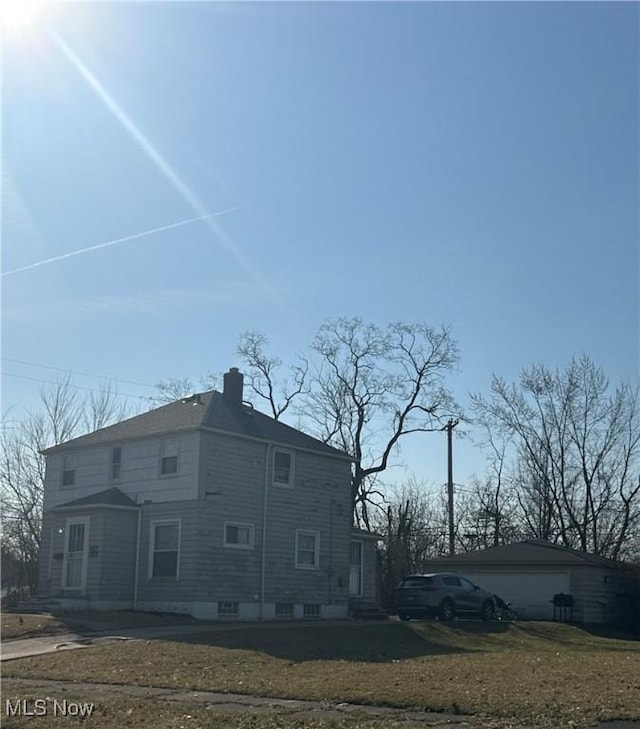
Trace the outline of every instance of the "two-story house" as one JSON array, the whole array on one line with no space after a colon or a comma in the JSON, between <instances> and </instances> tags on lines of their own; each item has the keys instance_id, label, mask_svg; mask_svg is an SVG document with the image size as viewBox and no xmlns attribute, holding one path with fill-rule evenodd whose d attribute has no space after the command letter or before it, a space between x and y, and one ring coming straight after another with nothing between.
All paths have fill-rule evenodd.
<instances>
[{"instance_id":1,"label":"two-story house","mask_svg":"<svg viewBox=\"0 0 640 729\"><path fill-rule=\"evenodd\" d=\"M46 462L43 529L40 565L40 593L67 608L100 609L130 609L187 613L196 617L260 619L347 616L349 597L368 599L375 596L375 536L353 529L350 494L350 456L258 411L243 402L243 375L234 367L224 377L223 392L210 391L177 401L45 450Z\"/></svg>"}]
</instances>

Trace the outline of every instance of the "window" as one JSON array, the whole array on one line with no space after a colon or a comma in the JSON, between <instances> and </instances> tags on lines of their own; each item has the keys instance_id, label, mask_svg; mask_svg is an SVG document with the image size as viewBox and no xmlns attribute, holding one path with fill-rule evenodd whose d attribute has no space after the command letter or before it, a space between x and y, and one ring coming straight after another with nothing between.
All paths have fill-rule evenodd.
<instances>
[{"instance_id":1,"label":"window","mask_svg":"<svg viewBox=\"0 0 640 729\"><path fill-rule=\"evenodd\" d=\"M226 601L224 602L219 602L218 605L218 612L217 610L219 616L239 616L239 602L234 602Z\"/></svg>"},{"instance_id":2,"label":"window","mask_svg":"<svg viewBox=\"0 0 640 729\"><path fill-rule=\"evenodd\" d=\"M282 486L293 487L293 453L282 450L275 450L273 454L273 485Z\"/></svg>"},{"instance_id":3,"label":"window","mask_svg":"<svg viewBox=\"0 0 640 729\"><path fill-rule=\"evenodd\" d=\"M111 480L119 480L121 477L122 455L122 446L116 446L111 449L111 465L110 476Z\"/></svg>"},{"instance_id":4,"label":"window","mask_svg":"<svg viewBox=\"0 0 640 729\"><path fill-rule=\"evenodd\" d=\"M460 578L453 576L444 576L441 578L443 584L452 587L461 587Z\"/></svg>"},{"instance_id":5,"label":"window","mask_svg":"<svg viewBox=\"0 0 640 729\"><path fill-rule=\"evenodd\" d=\"M174 475L178 473L178 440L176 439L163 441L162 446L161 469L161 475Z\"/></svg>"},{"instance_id":6,"label":"window","mask_svg":"<svg viewBox=\"0 0 640 729\"><path fill-rule=\"evenodd\" d=\"M151 535L149 577L165 577L178 578L180 531L180 521L151 522Z\"/></svg>"},{"instance_id":7,"label":"window","mask_svg":"<svg viewBox=\"0 0 640 729\"><path fill-rule=\"evenodd\" d=\"M293 617L294 613L294 607L293 603L276 602L275 607L275 614L276 618Z\"/></svg>"},{"instance_id":8,"label":"window","mask_svg":"<svg viewBox=\"0 0 640 729\"><path fill-rule=\"evenodd\" d=\"M76 454L67 454L63 456L62 485L63 486L70 486L75 484Z\"/></svg>"},{"instance_id":9,"label":"window","mask_svg":"<svg viewBox=\"0 0 640 729\"><path fill-rule=\"evenodd\" d=\"M320 604L303 604L303 617L320 617Z\"/></svg>"},{"instance_id":10,"label":"window","mask_svg":"<svg viewBox=\"0 0 640 729\"><path fill-rule=\"evenodd\" d=\"M296 530L296 543L295 564L296 568L305 569L318 569L319 563L319 533L315 531Z\"/></svg>"},{"instance_id":11,"label":"window","mask_svg":"<svg viewBox=\"0 0 640 729\"><path fill-rule=\"evenodd\" d=\"M224 529L224 546L239 549L252 549L254 545L254 525L246 523L225 522Z\"/></svg>"}]
</instances>

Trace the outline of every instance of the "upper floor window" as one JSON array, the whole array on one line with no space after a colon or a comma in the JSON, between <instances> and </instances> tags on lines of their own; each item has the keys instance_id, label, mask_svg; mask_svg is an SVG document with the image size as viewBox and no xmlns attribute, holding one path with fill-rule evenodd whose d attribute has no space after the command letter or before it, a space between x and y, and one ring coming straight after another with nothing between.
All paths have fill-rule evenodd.
<instances>
[{"instance_id":1,"label":"upper floor window","mask_svg":"<svg viewBox=\"0 0 640 729\"><path fill-rule=\"evenodd\" d=\"M160 471L162 475L172 475L178 473L178 439L169 439L162 442L161 466Z\"/></svg>"},{"instance_id":2,"label":"upper floor window","mask_svg":"<svg viewBox=\"0 0 640 729\"><path fill-rule=\"evenodd\" d=\"M70 453L63 456L62 478L61 482L63 486L70 486L75 484L76 466L76 456L74 453Z\"/></svg>"},{"instance_id":3,"label":"upper floor window","mask_svg":"<svg viewBox=\"0 0 640 729\"><path fill-rule=\"evenodd\" d=\"M229 547L243 549L252 549L254 545L254 528L253 524L232 522L225 522L224 529L224 546Z\"/></svg>"},{"instance_id":4,"label":"upper floor window","mask_svg":"<svg viewBox=\"0 0 640 729\"><path fill-rule=\"evenodd\" d=\"M151 523L150 550L149 577L170 577L177 578L178 574L180 538L180 520L160 521Z\"/></svg>"},{"instance_id":5,"label":"upper floor window","mask_svg":"<svg viewBox=\"0 0 640 729\"><path fill-rule=\"evenodd\" d=\"M122 460L122 446L116 446L111 449L111 453L110 476L111 480L118 480L121 478Z\"/></svg>"},{"instance_id":6,"label":"upper floor window","mask_svg":"<svg viewBox=\"0 0 640 729\"><path fill-rule=\"evenodd\" d=\"M275 449L273 455L273 485L292 487L293 483L294 458L292 452L283 450Z\"/></svg>"}]
</instances>

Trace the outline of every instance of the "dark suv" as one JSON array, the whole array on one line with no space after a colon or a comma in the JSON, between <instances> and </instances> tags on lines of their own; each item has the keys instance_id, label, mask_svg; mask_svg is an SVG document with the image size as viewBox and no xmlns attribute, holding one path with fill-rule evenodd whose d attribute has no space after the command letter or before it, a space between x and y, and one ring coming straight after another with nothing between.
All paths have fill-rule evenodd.
<instances>
[{"instance_id":1,"label":"dark suv","mask_svg":"<svg viewBox=\"0 0 640 729\"><path fill-rule=\"evenodd\" d=\"M396 589L396 611L401 620L408 620L412 618L437 616L442 620L451 620L458 614L481 617L484 621L493 619L495 611L495 600L492 594L472 583L465 578L453 573L412 574L404 577Z\"/></svg>"}]
</instances>

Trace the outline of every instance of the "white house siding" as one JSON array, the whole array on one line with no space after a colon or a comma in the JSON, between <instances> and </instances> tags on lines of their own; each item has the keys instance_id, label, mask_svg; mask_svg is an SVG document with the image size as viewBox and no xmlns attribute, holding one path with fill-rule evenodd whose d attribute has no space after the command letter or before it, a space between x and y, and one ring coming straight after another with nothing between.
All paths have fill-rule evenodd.
<instances>
[{"instance_id":1,"label":"white house siding","mask_svg":"<svg viewBox=\"0 0 640 729\"><path fill-rule=\"evenodd\" d=\"M50 512L44 520L43 529L43 543L40 566L40 593L58 600L65 606L92 609L132 607L137 525L137 512L131 510L97 507L81 510ZM74 590L65 590L62 583L67 518L88 518L89 529L87 536L88 557L85 588L82 592Z\"/></svg>"},{"instance_id":2,"label":"white house siding","mask_svg":"<svg viewBox=\"0 0 640 729\"><path fill-rule=\"evenodd\" d=\"M293 488L268 485L265 576L265 600L261 606L261 587L265 474L271 481L271 459L267 443L204 431L201 435L200 493L198 501L175 504L144 504L143 515L141 563L147 571L150 528L151 521L179 516L181 520L180 574L177 580L149 578L146 572L140 582L140 607L192 613L216 618L218 602L240 602L240 617L274 617L276 602L293 603L295 616L302 617L304 604L320 605L322 616L346 615L348 591L350 525L350 462L296 450ZM320 532L320 557L318 570L295 569L295 529L307 529ZM251 549L224 547L224 528L227 521L254 525L254 541Z\"/></svg>"},{"instance_id":3,"label":"white house siding","mask_svg":"<svg viewBox=\"0 0 640 729\"><path fill-rule=\"evenodd\" d=\"M266 601L333 605L348 605L349 561L351 533L350 485L350 467L348 462L302 452L296 452L294 488L269 487L267 525ZM296 533L299 529L319 532L319 569L302 569L295 566Z\"/></svg>"},{"instance_id":4,"label":"white house siding","mask_svg":"<svg viewBox=\"0 0 640 729\"><path fill-rule=\"evenodd\" d=\"M100 446L81 448L68 451L76 454L75 482L73 486L62 486L62 473L65 451L48 456L45 483L45 510L73 500L85 497L105 489L115 486L137 503L142 503L146 500L157 502L179 501L198 498L198 433L193 432L174 436L148 438ZM160 475L161 448L164 440L176 437L179 443L179 470L177 475ZM121 472L121 478L113 481L110 477L111 448L117 444L123 448Z\"/></svg>"},{"instance_id":5,"label":"white house siding","mask_svg":"<svg viewBox=\"0 0 640 729\"><path fill-rule=\"evenodd\" d=\"M197 500L167 503L149 503L144 505L141 520L139 577L138 588L138 601L145 603L149 602L176 603L183 601L193 601L199 599L202 592L201 575L198 568L200 559L200 506ZM177 578L169 577L151 577L149 572L151 531L152 521L180 520L180 533L178 574ZM177 608L175 612L183 612Z\"/></svg>"}]
</instances>

